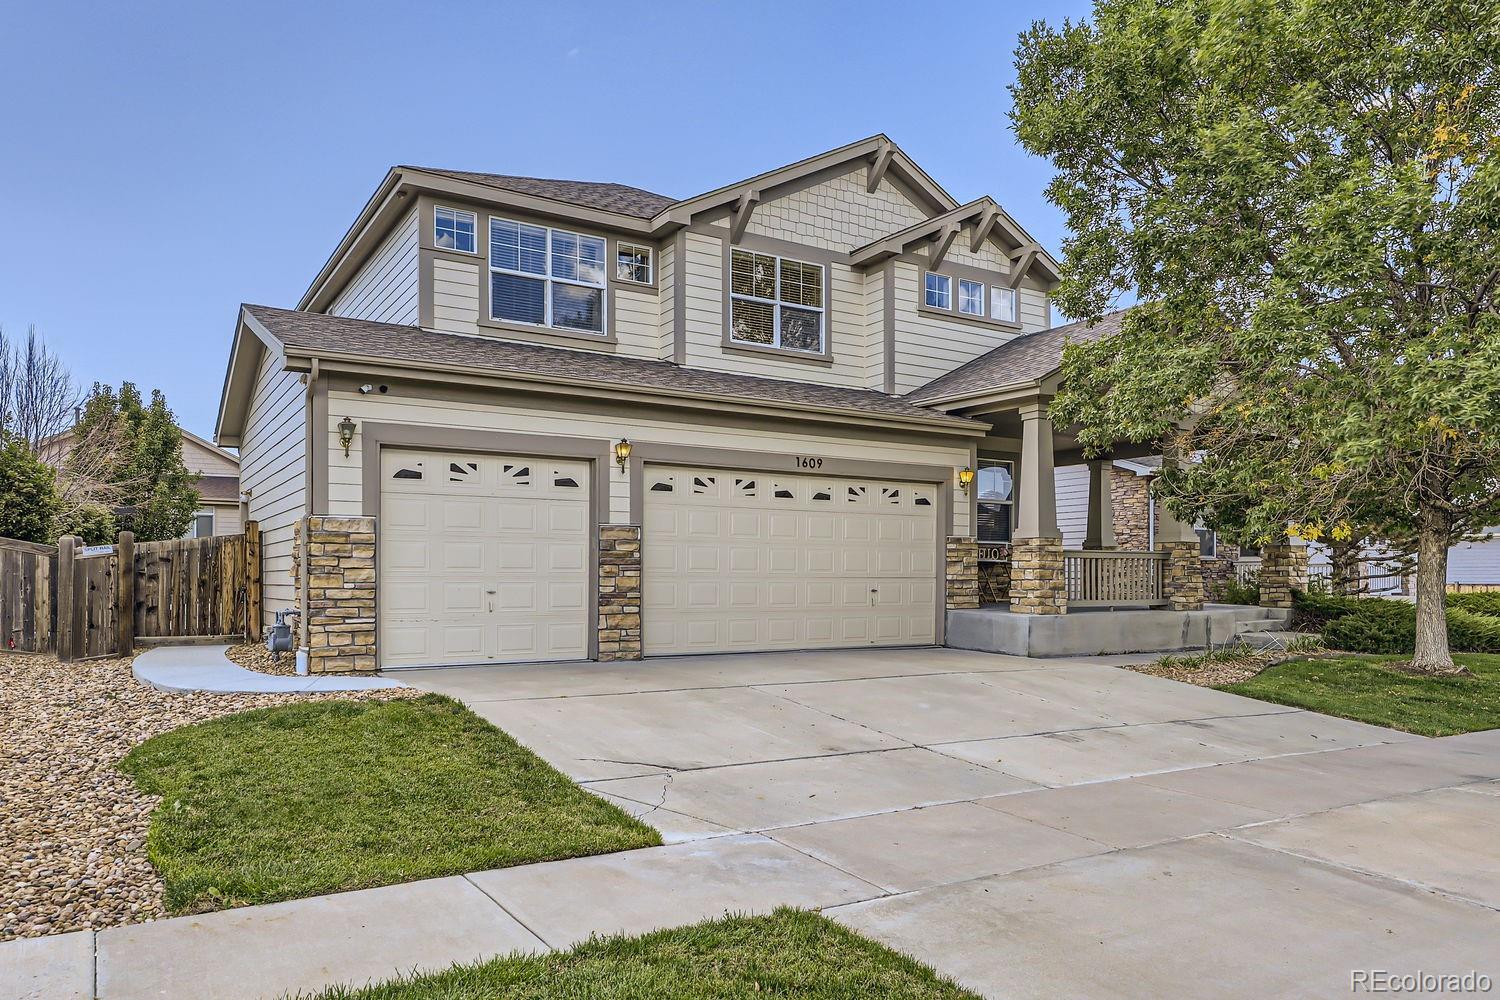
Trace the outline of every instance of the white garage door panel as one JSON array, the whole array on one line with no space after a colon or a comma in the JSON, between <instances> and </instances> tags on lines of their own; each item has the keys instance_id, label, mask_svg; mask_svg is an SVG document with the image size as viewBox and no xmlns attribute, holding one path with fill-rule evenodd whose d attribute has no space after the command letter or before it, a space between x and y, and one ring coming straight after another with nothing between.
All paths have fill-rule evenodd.
<instances>
[{"instance_id":1,"label":"white garage door panel","mask_svg":"<svg viewBox=\"0 0 1500 1000\"><path fill-rule=\"evenodd\" d=\"M386 451L382 456L379 607L381 664L389 666L575 659L587 655L588 535L588 466L581 462L501 456L447 455L440 452Z\"/></svg>"},{"instance_id":2,"label":"white garage door panel","mask_svg":"<svg viewBox=\"0 0 1500 1000\"><path fill-rule=\"evenodd\" d=\"M851 479L768 475L722 469L683 469L648 466L645 475L643 628L647 654L657 654L932 643L935 639L937 552L937 488L922 484L889 484Z\"/></svg>"}]
</instances>

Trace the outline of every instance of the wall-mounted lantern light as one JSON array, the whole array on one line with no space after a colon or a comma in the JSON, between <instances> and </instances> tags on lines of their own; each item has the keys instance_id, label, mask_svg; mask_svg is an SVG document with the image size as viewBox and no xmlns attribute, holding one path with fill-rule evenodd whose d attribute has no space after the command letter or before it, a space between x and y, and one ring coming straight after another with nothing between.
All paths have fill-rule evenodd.
<instances>
[{"instance_id":1,"label":"wall-mounted lantern light","mask_svg":"<svg viewBox=\"0 0 1500 1000\"><path fill-rule=\"evenodd\" d=\"M958 480L960 485L965 492L969 491L975 479L975 471L970 467L965 467L958 472Z\"/></svg>"},{"instance_id":2,"label":"wall-mounted lantern light","mask_svg":"<svg viewBox=\"0 0 1500 1000\"><path fill-rule=\"evenodd\" d=\"M615 458L623 474L632 451L632 443L627 439L622 439L614 445L614 452Z\"/></svg>"},{"instance_id":3,"label":"wall-mounted lantern light","mask_svg":"<svg viewBox=\"0 0 1500 1000\"><path fill-rule=\"evenodd\" d=\"M340 444L343 446L345 458L349 456L352 442L356 429L356 425L352 418L346 416L337 426Z\"/></svg>"}]
</instances>

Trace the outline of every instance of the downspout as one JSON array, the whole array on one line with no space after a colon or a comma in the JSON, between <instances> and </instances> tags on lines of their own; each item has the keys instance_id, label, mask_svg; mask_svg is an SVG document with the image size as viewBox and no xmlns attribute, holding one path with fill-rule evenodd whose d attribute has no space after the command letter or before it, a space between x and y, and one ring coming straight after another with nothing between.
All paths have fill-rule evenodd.
<instances>
[{"instance_id":1,"label":"downspout","mask_svg":"<svg viewBox=\"0 0 1500 1000\"><path fill-rule=\"evenodd\" d=\"M1146 482L1148 505L1148 551L1155 551L1155 540L1156 522L1155 499L1151 489L1154 477L1148 475L1144 477Z\"/></svg>"},{"instance_id":2,"label":"downspout","mask_svg":"<svg viewBox=\"0 0 1500 1000\"><path fill-rule=\"evenodd\" d=\"M300 539L298 619L298 634L302 641L296 652L296 670L299 675L308 675L310 654L307 642L308 633L309 587L310 570L309 565L308 518L314 513L315 479L317 464L314 459L314 445L318 438L313 425L315 386L320 374L320 363L318 357L312 357L309 371L305 377L304 411L305 415L304 502L304 519Z\"/></svg>"}]
</instances>

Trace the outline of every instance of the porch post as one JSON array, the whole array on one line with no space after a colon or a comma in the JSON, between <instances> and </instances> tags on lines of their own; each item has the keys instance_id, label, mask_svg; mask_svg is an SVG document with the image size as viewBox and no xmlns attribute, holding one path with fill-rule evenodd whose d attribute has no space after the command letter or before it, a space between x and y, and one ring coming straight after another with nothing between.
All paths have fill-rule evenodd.
<instances>
[{"instance_id":1,"label":"porch post","mask_svg":"<svg viewBox=\"0 0 1500 1000\"><path fill-rule=\"evenodd\" d=\"M1163 596L1174 611L1202 610L1205 594L1198 535L1192 525L1180 520L1162 503L1157 503L1157 550L1165 553L1167 557L1163 573Z\"/></svg>"},{"instance_id":2,"label":"porch post","mask_svg":"<svg viewBox=\"0 0 1500 1000\"><path fill-rule=\"evenodd\" d=\"M1111 460L1092 460L1087 463L1089 474L1089 490L1086 529L1083 545L1083 549L1100 550L1117 548L1112 507Z\"/></svg>"},{"instance_id":3,"label":"porch post","mask_svg":"<svg viewBox=\"0 0 1500 1000\"><path fill-rule=\"evenodd\" d=\"M1019 489L1017 497L1017 528L1013 535L1011 587L1011 611L1026 614L1063 614L1067 608L1062 537L1057 525L1053 438L1052 425L1046 402L1038 400L1020 407L1023 431Z\"/></svg>"}]
</instances>

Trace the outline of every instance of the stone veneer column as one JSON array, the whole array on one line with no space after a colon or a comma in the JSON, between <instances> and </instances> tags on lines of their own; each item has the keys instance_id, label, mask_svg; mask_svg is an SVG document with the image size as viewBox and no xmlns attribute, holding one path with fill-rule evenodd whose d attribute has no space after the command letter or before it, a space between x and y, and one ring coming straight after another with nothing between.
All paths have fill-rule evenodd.
<instances>
[{"instance_id":1,"label":"stone veneer column","mask_svg":"<svg viewBox=\"0 0 1500 1000\"><path fill-rule=\"evenodd\" d=\"M1024 614L1048 615L1063 614L1067 611L1063 540L1057 524L1053 434L1047 403L1039 401L1022 405L1019 409L1022 422L1022 447L1019 490L1017 497L1017 528L1011 544L1010 600L1012 611Z\"/></svg>"},{"instance_id":2,"label":"stone veneer column","mask_svg":"<svg viewBox=\"0 0 1500 1000\"><path fill-rule=\"evenodd\" d=\"M1163 597L1167 599L1171 610L1178 611L1202 610L1205 599L1205 587L1200 554L1200 546L1197 540L1191 542L1179 540L1159 542L1158 550L1165 552L1167 557L1163 571Z\"/></svg>"},{"instance_id":3,"label":"stone veneer column","mask_svg":"<svg viewBox=\"0 0 1500 1000\"><path fill-rule=\"evenodd\" d=\"M975 537L951 536L946 539L946 607L951 610L976 608L980 607L978 543Z\"/></svg>"},{"instance_id":4,"label":"stone veneer column","mask_svg":"<svg viewBox=\"0 0 1500 1000\"><path fill-rule=\"evenodd\" d=\"M1305 546L1284 542L1262 546L1261 551L1261 564L1258 578L1261 606L1273 608L1289 608L1293 606L1292 592L1296 590L1305 591L1307 586L1308 560Z\"/></svg>"},{"instance_id":5,"label":"stone veneer column","mask_svg":"<svg viewBox=\"0 0 1500 1000\"><path fill-rule=\"evenodd\" d=\"M597 632L599 661L640 660L643 655L641 615L642 581L641 527L637 525L601 525L599 530L598 605Z\"/></svg>"},{"instance_id":6,"label":"stone veneer column","mask_svg":"<svg viewBox=\"0 0 1500 1000\"><path fill-rule=\"evenodd\" d=\"M377 669L376 644L376 589L375 518L316 515L307 518L304 530L308 607L304 631L309 653L310 673L349 672L372 672Z\"/></svg>"}]
</instances>

